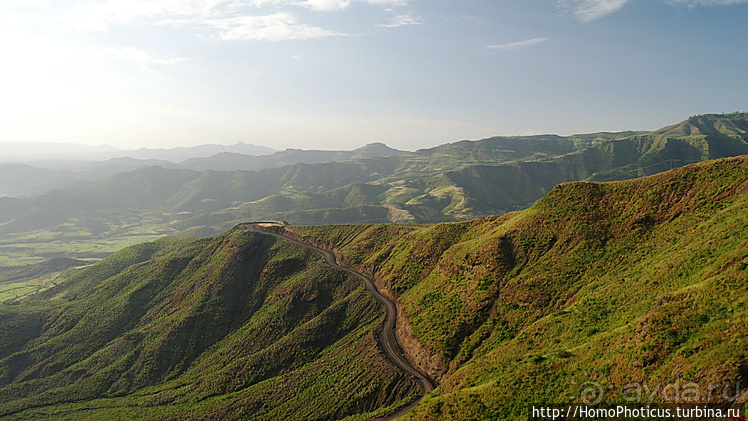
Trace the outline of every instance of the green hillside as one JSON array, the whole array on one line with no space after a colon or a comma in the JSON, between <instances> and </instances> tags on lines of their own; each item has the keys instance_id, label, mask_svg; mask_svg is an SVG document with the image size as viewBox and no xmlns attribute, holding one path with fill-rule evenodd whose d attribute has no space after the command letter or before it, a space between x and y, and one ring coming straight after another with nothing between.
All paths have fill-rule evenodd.
<instances>
[{"instance_id":1,"label":"green hillside","mask_svg":"<svg viewBox=\"0 0 748 421\"><path fill-rule=\"evenodd\" d=\"M628 179L657 173L701 160L748 154L748 113L696 116L679 124L650 133L636 132L600 133L563 137L554 135L491 138L474 141L463 141L401 155L375 156L387 153L385 145L373 145L345 155L349 161L293 165L256 171L197 171L151 167L122 173L94 182L82 182L35 196L0 199L0 266L34 263L50 257L97 258L129 245L167 235L203 237L218 234L245 220L282 219L297 224L350 223L427 223L460 221L521 210L533 204L560 183L575 181L598 181Z\"/></svg>"},{"instance_id":2,"label":"green hillside","mask_svg":"<svg viewBox=\"0 0 748 421\"><path fill-rule=\"evenodd\" d=\"M748 113L734 113L728 114L694 116L680 123L660 129L650 133L637 135L611 143L603 149L622 159L615 168L597 174L593 179L627 178L659 172L702 160L720 158L748 154ZM626 163L626 158L632 162Z\"/></svg>"},{"instance_id":3,"label":"green hillside","mask_svg":"<svg viewBox=\"0 0 748 421\"><path fill-rule=\"evenodd\" d=\"M744 404L748 399L748 157L705 162L639 180L599 184L579 182L560 185L529 210L474 221L427 226L347 225L286 228L301 239L335 249L343 262L373 275L381 287L400 302L399 338L410 345L406 353L440 383L440 387L423 401L407 419L525 419L530 404L579 402L587 397L584 385L600 385L604 401L621 402L628 383L658 388L653 401L667 400L660 392L669 384L696 384L700 389L699 401L706 401L709 386L719 385L719 393L712 389L712 401L731 403L733 397Z\"/></svg>"},{"instance_id":4,"label":"green hillside","mask_svg":"<svg viewBox=\"0 0 748 421\"><path fill-rule=\"evenodd\" d=\"M420 388L386 361L376 345L376 335L385 312L364 290L359 281L327 266L319 256L298 247L236 229L211 239L165 239L126 248L96 265L77 272L51 288L14 305L0 305L0 416L4 419L215 419L299 420L364 419L417 398Z\"/></svg>"}]
</instances>

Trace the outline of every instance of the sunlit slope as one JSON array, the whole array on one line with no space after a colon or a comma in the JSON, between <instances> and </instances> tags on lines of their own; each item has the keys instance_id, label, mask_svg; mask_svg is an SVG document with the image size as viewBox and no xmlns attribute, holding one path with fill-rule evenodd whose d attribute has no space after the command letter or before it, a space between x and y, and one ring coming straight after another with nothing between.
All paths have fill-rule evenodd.
<instances>
[{"instance_id":1,"label":"sunlit slope","mask_svg":"<svg viewBox=\"0 0 748 421\"><path fill-rule=\"evenodd\" d=\"M210 239L160 240L127 248L23 303L0 306L0 415L5 419L264 419L315 420L339 419L374 412L419 396L418 386L386 361L376 345L376 335L385 314L381 306L362 289L359 281L329 267L317 255L266 236L250 234L238 229Z\"/></svg>"},{"instance_id":2,"label":"sunlit slope","mask_svg":"<svg viewBox=\"0 0 748 421\"><path fill-rule=\"evenodd\" d=\"M379 283L401 302L400 337L410 344L408 354L442 385L415 410L410 419L501 419L524 418L529 403L559 403L579 400L582 383L594 380L604 387L606 400L620 401L624 385L632 381L660 387L677 382L694 382L706 390L709 385L742 385L744 402L748 374L748 157L739 157L701 163L638 180L600 184L579 182L560 185L529 210L475 221L428 226L352 225L289 228L298 236L335 249L348 264L374 273Z\"/></svg>"},{"instance_id":3,"label":"sunlit slope","mask_svg":"<svg viewBox=\"0 0 748 421\"><path fill-rule=\"evenodd\" d=\"M431 223L460 221L526 209L562 182L620 180L654 174L701 160L748 154L748 113L694 116L679 124L648 133L640 132L597 133L567 136L546 135L515 137L496 137L473 141L463 141L394 156L361 157L351 161L302 164L252 171L193 171L185 169L142 168L93 182L83 182L38 195L0 199L0 265L35 263L49 257L97 258L125 246L167 235L204 237L217 234L247 220L280 219L296 224L365 223Z\"/></svg>"},{"instance_id":4,"label":"sunlit slope","mask_svg":"<svg viewBox=\"0 0 748 421\"><path fill-rule=\"evenodd\" d=\"M623 177L630 178L637 176L652 174L702 160L720 158L748 154L748 113L733 113L729 114L711 114L695 116L676 124L645 134L636 135L615 141L601 147L614 161L612 166L593 177L598 180Z\"/></svg>"}]
</instances>

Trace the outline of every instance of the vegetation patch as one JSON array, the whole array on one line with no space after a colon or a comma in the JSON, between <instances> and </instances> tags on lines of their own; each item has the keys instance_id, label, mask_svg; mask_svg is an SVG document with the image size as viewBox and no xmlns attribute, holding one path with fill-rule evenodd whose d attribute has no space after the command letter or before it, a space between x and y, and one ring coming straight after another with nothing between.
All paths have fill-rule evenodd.
<instances>
[{"instance_id":1,"label":"vegetation patch","mask_svg":"<svg viewBox=\"0 0 748 421\"><path fill-rule=\"evenodd\" d=\"M748 344L748 249L748 159L741 157L701 163L639 180L601 184L575 183L560 185L527 211L461 223L413 227L396 226L290 227L297 236L328 245L361 269L373 270L378 282L397 296L414 335L433 354L446 359L447 365L430 373L441 380L440 388L424 400L407 419L479 419L525 419L532 402L581 402L585 384L601 385L604 400L623 403L627 384L663 388L676 382L697 384L704 393L699 399L728 403L731 396L739 399ZM717 384L738 386L738 394L706 396L706 389ZM653 401L667 401L660 393Z\"/></svg>"}]
</instances>

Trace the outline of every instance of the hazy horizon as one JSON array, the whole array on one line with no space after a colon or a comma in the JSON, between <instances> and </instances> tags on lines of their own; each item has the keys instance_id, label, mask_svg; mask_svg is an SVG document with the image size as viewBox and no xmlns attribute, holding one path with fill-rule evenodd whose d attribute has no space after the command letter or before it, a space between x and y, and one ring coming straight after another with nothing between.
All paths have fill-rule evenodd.
<instances>
[{"instance_id":1,"label":"hazy horizon","mask_svg":"<svg viewBox=\"0 0 748 421\"><path fill-rule=\"evenodd\" d=\"M8 1L0 5L1 39L6 63L0 71L0 86L5 94L0 101L0 141L69 143L111 146L122 149L187 147L205 144L231 145L241 142L283 150L288 148L350 150L376 141L400 150L415 150L466 139L551 133L565 135L603 131L654 130L696 114L744 111L748 57L742 53L748 7L747 0L541 0L521 1L295 0L196 0L181 3L168 0L41 1Z\"/></svg>"}]
</instances>

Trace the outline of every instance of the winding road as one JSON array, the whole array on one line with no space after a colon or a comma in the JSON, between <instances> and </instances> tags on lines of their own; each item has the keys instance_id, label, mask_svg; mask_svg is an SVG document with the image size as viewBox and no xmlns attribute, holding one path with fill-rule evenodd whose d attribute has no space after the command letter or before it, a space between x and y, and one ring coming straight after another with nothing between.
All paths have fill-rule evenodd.
<instances>
[{"instance_id":1,"label":"winding road","mask_svg":"<svg viewBox=\"0 0 748 421\"><path fill-rule=\"evenodd\" d=\"M346 267L339 265L335 257L330 251L306 244L282 234L265 231L257 227L263 222L257 222L244 225L251 231L277 237L317 252L323 255L328 265L346 272L363 281L366 290L386 308L386 315L383 328L379 337L379 342L387 357L392 363L411 376L421 389L424 396L435 388L433 383L406 359L396 338L395 334L396 304L381 294L374 284L371 278ZM393 420L405 414L418 404L420 399L400 409L397 413L377 420Z\"/></svg>"}]
</instances>

